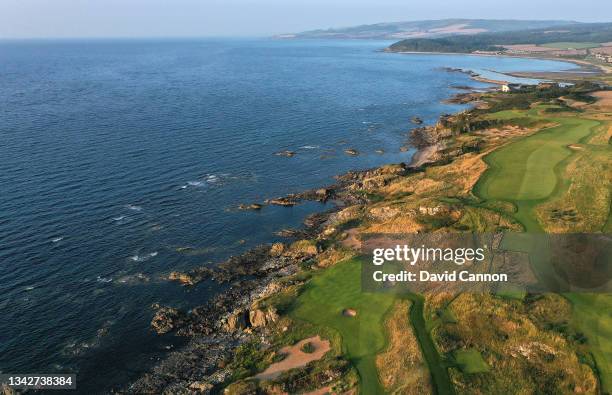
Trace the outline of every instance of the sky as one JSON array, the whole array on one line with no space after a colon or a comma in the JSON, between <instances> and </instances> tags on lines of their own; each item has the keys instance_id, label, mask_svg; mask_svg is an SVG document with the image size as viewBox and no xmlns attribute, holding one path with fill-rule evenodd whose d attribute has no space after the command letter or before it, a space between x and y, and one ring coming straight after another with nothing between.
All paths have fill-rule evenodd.
<instances>
[{"instance_id":1,"label":"sky","mask_svg":"<svg viewBox=\"0 0 612 395\"><path fill-rule=\"evenodd\" d=\"M603 22L612 21L612 0L364 0L0 0L0 38L55 38L88 37L174 37L233 36L237 37L264 36L323 28L339 27L381 22L451 18L520 19L559 19L592 22Z\"/></svg>"}]
</instances>

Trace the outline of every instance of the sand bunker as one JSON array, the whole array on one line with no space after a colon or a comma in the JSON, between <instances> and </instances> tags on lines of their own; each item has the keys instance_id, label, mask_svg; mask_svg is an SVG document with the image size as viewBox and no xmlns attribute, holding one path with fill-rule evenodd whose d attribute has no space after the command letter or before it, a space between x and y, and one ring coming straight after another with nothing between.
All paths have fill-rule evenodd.
<instances>
[{"instance_id":1,"label":"sand bunker","mask_svg":"<svg viewBox=\"0 0 612 395\"><path fill-rule=\"evenodd\" d=\"M309 363L321 359L330 349L330 342L327 340L321 340L320 335L302 340L294 345L282 348L279 353L286 355L285 359L271 365L264 371L254 377L261 380L268 380L276 378L282 373L288 370L305 366ZM311 343L314 348L313 353L304 353L301 349L305 343Z\"/></svg>"}]
</instances>

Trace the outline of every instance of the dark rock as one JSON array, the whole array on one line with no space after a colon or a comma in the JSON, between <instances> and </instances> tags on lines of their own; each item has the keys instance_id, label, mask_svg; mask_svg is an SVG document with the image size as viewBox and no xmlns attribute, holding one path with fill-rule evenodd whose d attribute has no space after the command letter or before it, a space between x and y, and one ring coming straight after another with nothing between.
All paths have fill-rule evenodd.
<instances>
[{"instance_id":1,"label":"dark rock","mask_svg":"<svg viewBox=\"0 0 612 395\"><path fill-rule=\"evenodd\" d=\"M237 207L241 210L261 210L263 206L260 204L256 203L251 203L253 204L241 204Z\"/></svg>"},{"instance_id":2,"label":"dark rock","mask_svg":"<svg viewBox=\"0 0 612 395\"><path fill-rule=\"evenodd\" d=\"M275 153L275 155L280 156L289 157L293 157L296 153L296 152L288 150L284 150L286 151L282 151Z\"/></svg>"},{"instance_id":3,"label":"dark rock","mask_svg":"<svg viewBox=\"0 0 612 395\"><path fill-rule=\"evenodd\" d=\"M182 272L174 271L169 274L168 279L172 281L176 281L184 285L192 286L198 283L214 276L215 272L213 269L206 267L201 267L188 271L190 272Z\"/></svg>"},{"instance_id":4,"label":"dark rock","mask_svg":"<svg viewBox=\"0 0 612 395\"><path fill-rule=\"evenodd\" d=\"M290 195L289 196L266 200L267 204L283 206L290 207L295 205L298 203L294 196Z\"/></svg>"},{"instance_id":5,"label":"dark rock","mask_svg":"<svg viewBox=\"0 0 612 395\"><path fill-rule=\"evenodd\" d=\"M420 118L416 116L411 119L411 121L412 123L417 124L422 124L423 122L424 121Z\"/></svg>"},{"instance_id":6,"label":"dark rock","mask_svg":"<svg viewBox=\"0 0 612 395\"><path fill-rule=\"evenodd\" d=\"M180 326L184 324L187 318L185 313L175 308L154 305L153 307L157 309L157 310L151 322L151 326L157 334L165 334L170 332L176 329Z\"/></svg>"},{"instance_id":7,"label":"dark rock","mask_svg":"<svg viewBox=\"0 0 612 395\"><path fill-rule=\"evenodd\" d=\"M283 229L274 233L276 234L274 235L285 238L293 238L302 237L304 233L304 232L300 230L290 229Z\"/></svg>"},{"instance_id":8,"label":"dark rock","mask_svg":"<svg viewBox=\"0 0 612 395\"><path fill-rule=\"evenodd\" d=\"M247 314L243 311L238 311L228 317L227 322L225 329L230 332L239 331L243 330L247 328Z\"/></svg>"}]
</instances>

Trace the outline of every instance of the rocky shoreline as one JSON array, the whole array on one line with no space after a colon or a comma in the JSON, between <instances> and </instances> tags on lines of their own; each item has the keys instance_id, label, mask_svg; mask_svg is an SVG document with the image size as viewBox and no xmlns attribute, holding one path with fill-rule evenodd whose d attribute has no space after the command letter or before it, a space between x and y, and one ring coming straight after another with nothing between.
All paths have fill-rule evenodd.
<instances>
[{"instance_id":1,"label":"rocky shoreline","mask_svg":"<svg viewBox=\"0 0 612 395\"><path fill-rule=\"evenodd\" d=\"M259 306L260 301L277 293L289 286L302 284L300 280L291 280L303 264L314 261L320 267L325 267L326 259L340 252L325 249L325 240L338 233L337 225L344 222L372 200L362 192L380 188L401 177L424 170L424 166L446 162L465 151L465 147L456 148L449 142L454 133L448 126L457 122L458 115L442 115L437 125L414 128L410 134L411 144L419 149L410 163L393 164L362 171L352 171L336 177L336 182L330 186L267 200L266 205L293 206L305 201L334 202L335 206L324 212L310 215L304 221L303 230L286 229L276 234L295 241L258 246L240 255L232 257L215 267L198 267L186 272L171 272L167 278L184 286L193 286L204 281L214 281L220 284L229 284L228 288L214 297L206 304L186 312L172 307L153 305L155 313L150 326L159 335L171 333L189 338L188 343L179 350L172 351L151 370L120 392L131 393L218 393L231 375L228 362L239 345L256 338L265 343L265 332L280 318L274 309ZM254 203L241 205L240 209L260 210L265 205ZM419 125L420 119L412 122Z\"/></svg>"}]
</instances>

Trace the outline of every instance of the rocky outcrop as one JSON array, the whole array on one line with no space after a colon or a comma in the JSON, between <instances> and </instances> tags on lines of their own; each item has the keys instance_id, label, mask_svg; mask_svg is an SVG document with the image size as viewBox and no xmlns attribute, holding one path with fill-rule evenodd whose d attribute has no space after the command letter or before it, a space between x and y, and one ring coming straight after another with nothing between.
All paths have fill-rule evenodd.
<instances>
[{"instance_id":1,"label":"rocky outcrop","mask_svg":"<svg viewBox=\"0 0 612 395\"><path fill-rule=\"evenodd\" d=\"M211 384L207 382L203 381L197 381L190 384L189 384L188 388L197 392L197 393L204 394L208 394L212 390L214 386Z\"/></svg>"},{"instance_id":2,"label":"rocky outcrop","mask_svg":"<svg viewBox=\"0 0 612 395\"><path fill-rule=\"evenodd\" d=\"M289 157L293 157L296 153L295 151L285 150L284 151L276 152L275 155L280 156Z\"/></svg>"},{"instance_id":3,"label":"rocky outcrop","mask_svg":"<svg viewBox=\"0 0 612 395\"><path fill-rule=\"evenodd\" d=\"M247 316L246 312L242 311L238 311L233 313L228 317L226 326L226 330L230 332L242 330L246 329L248 324L247 320Z\"/></svg>"},{"instance_id":4,"label":"rocky outcrop","mask_svg":"<svg viewBox=\"0 0 612 395\"><path fill-rule=\"evenodd\" d=\"M186 272L172 271L168 276L169 281L177 281L183 285L190 286L194 285L209 278L214 277L215 273L213 269L206 267L200 267Z\"/></svg>"},{"instance_id":5,"label":"rocky outcrop","mask_svg":"<svg viewBox=\"0 0 612 395\"><path fill-rule=\"evenodd\" d=\"M256 309L249 311L249 322L251 326L256 328L259 327L264 327L272 323L276 322L279 318L277 312L273 309L262 310L260 309Z\"/></svg>"},{"instance_id":6,"label":"rocky outcrop","mask_svg":"<svg viewBox=\"0 0 612 395\"><path fill-rule=\"evenodd\" d=\"M295 196L291 195L287 195L289 196L270 199L267 199L265 202L266 204L283 206L290 207L295 205L298 203L298 199Z\"/></svg>"},{"instance_id":7,"label":"rocky outcrop","mask_svg":"<svg viewBox=\"0 0 612 395\"><path fill-rule=\"evenodd\" d=\"M156 311L151 322L152 329L158 334L166 334L176 329L185 323L187 317L185 313L175 308L160 306L156 304L152 306Z\"/></svg>"},{"instance_id":8,"label":"rocky outcrop","mask_svg":"<svg viewBox=\"0 0 612 395\"><path fill-rule=\"evenodd\" d=\"M270 248L270 255L274 257L280 257L283 253L285 250L285 245L282 243L274 243Z\"/></svg>"},{"instance_id":9,"label":"rocky outcrop","mask_svg":"<svg viewBox=\"0 0 612 395\"><path fill-rule=\"evenodd\" d=\"M284 256L294 259L302 260L306 259L311 258L319 253L319 249L315 241L307 240L300 240L291 244L289 248L284 254Z\"/></svg>"},{"instance_id":10,"label":"rocky outcrop","mask_svg":"<svg viewBox=\"0 0 612 395\"><path fill-rule=\"evenodd\" d=\"M419 124L419 125L423 123L423 120L420 118L416 116L414 117L412 117L411 122L415 124Z\"/></svg>"},{"instance_id":11,"label":"rocky outcrop","mask_svg":"<svg viewBox=\"0 0 612 395\"><path fill-rule=\"evenodd\" d=\"M252 203L250 204L240 204L238 207L238 209L243 210L260 210L264 207L260 204L256 203Z\"/></svg>"},{"instance_id":12,"label":"rocky outcrop","mask_svg":"<svg viewBox=\"0 0 612 395\"><path fill-rule=\"evenodd\" d=\"M453 136L453 132L449 129L442 127L437 126L435 127L426 127L413 129L411 133L411 140L412 144L418 148L434 145Z\"/></svg>"},{"instance_id":13,"label":"rocky outcrop","mask_svg":"<svg viewBox=\"0 0 612 395\"><path fill-rule=\"evenodd\" d=\"M277 311L271 308L263 309L254 307L249 310L241 310L233 312L229 315L223 328L228 332L243 331L248 328L261 328L276 322L279 318Z\"/></svg>"}]
</instances>

